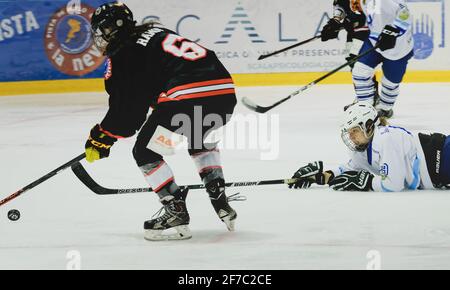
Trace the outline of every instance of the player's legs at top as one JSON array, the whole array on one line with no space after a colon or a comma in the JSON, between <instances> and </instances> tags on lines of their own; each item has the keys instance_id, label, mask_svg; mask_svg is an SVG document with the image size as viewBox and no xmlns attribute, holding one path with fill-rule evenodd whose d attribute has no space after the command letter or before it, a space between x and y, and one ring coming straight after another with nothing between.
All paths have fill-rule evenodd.
<instances>
[{"instance_id":1,"label":"player's legs at top","mask_svg":"<svg viewBox=\"0 0 450 290\"><path fill-rule=\"evenodd\" d=\"M356 100L360 102L367 102L373 105L376 91L375 82L374 83L375 68L380 64L382 60L382 56L377 52L373 51L373 52L359 59L359 60L355 65L352 71L352 75L356 96ZM373 46L368 38L365 42L360 51L361 54L373 48Z\"/></svg>"},{"instance_id":2,"label":"player's legs at top","mask_svg":"<svg viewBox=\"0 0 450 290\"><path fill-rule=\"evenodd\" d=\"M393 108L398 96L400 92L400 85L406 72L408 63L412 56L413 56L413 52L412 52L403 58L398 60L394 60L384 59L382 67L384 75L381 84L382 86L380 96L380 103L375 107L380 113L380 115L390 118L393 114Z\"/></svg>"}]
</instances>

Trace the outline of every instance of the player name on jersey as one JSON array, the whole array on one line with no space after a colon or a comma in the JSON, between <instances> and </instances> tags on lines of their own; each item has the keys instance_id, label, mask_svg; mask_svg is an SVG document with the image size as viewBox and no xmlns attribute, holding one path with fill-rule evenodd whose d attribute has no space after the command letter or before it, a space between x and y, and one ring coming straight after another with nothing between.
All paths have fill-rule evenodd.
<instances>
[{"instance_id":1,"label":"player name on jersey","mask_svg":"<svg viewBox=\"0 0 450 290\"><path fill-rule=\"evenodd\" d=\"M152 28L143 33L137 41L136 43L141 45L145 47L147 46L149 41L158 33L163 31L162 29L156 28Z\"/></svg>"}]
</instances>

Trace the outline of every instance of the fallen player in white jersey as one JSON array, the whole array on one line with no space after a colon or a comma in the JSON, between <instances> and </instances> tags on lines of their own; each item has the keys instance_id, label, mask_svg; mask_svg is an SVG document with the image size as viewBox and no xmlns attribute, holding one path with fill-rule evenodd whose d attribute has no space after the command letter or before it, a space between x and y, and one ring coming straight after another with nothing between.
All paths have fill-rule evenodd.
<instances>
[{"instance_id":1,"label":"fallen player in white jersey","mask_svg":"<svg viewBox=\"0 0 450 290\"><path fill-rule=\"evenodd\" d=\"M439 133L429 134L413 134L403 128L388 125L384 117L380 119L374 107L364 102L360 102L350 106L345 112L345 116L341 128L341 138L350 150L350 160L346 164L330 170L324 171L322 161L312 162L296 171L293 177L299 180L289 185L290 188L308 188L313 184L328 185L335 190L359 191L397 192L405 190L428 189L450 189L450 137Z\"/></svg>"}]
</instances>

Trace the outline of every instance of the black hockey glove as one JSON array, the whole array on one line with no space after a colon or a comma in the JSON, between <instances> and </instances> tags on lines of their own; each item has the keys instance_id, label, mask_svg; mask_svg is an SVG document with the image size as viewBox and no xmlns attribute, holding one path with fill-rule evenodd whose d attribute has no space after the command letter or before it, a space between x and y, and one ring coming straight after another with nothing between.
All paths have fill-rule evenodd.
<instances>
[{"instance_id":1,"label":"black hockey glove","mask_svg":"<svg viewBox=\"0 0 450 290\"><path fill-rule=\"evenodd\" d=\"M328 22L323 28L321 34L321 40L324 42L333 39L337 38L340 30L341 28L341 23L337 20L333 18L331 18Z\"/></svg>"},{"instance_id":2,"label":"black hockey glove","mask_svg":"<svg viewBox=\"0 0 450 290\"><path fill-rule=\"evenodd\" d=\"M394 48L396 44L396 40L399 35L400 31L399 29L390 25L386 25L383 30L380 36L379 35L378 43L380 50L384 51L387 50Z\"/></svg>"},{"instance_id":3,"label":"black hockey glove","mask_svg":"<svg viewBox=\"0 0 450 290\"><path fill-rule=\"evenodd\" d=\"M85 148L86 156L86 160L91 163L100 159L108 157L112 146L117 140L117 139L109 136L104 133L99 125L97 123L91 131L87 142L86 143Z\"/></svg>"},{"instance_id":4,"label":"black hockey glove","mask_svg":"<svg viewBox=\"0 0 450 290\"><path fill-rule=\"evenodd\" d=\"M372 187L372 181L375 176L367 171L363 170L361 171L347 171L336 177L330 181L329 186L335 190L344 191L369 191L373 190Z\"/></svg>"},{"instance_id":5,"label":"black hockey glove","mask_svg":"<svg viewBox=\"0 0 450 290\"><path fill-rule=\"evenodd\" d=\"M294 189L303 188L308 188L315 183L321 185L325 185L325 177L323 173L323 161L316 161L302 167L294 173L292 178L299 179L294 183L289 184L289 188L296 188ZM333 178L331 176L330 180Z\"/></svg>"},{"instance_id":6,"label":"black hockey glove","mask_svg":"<svg viewBox=\"0 0 450 290\"><path fill-rule=\"evenodd\" d=\"M349 53L348 57L345 58L346 61L349 62L357 56L358 55L350 54ZM353 62L349 64L350 68L353 69L356 62Z\"/></svg>"}]
</instances>

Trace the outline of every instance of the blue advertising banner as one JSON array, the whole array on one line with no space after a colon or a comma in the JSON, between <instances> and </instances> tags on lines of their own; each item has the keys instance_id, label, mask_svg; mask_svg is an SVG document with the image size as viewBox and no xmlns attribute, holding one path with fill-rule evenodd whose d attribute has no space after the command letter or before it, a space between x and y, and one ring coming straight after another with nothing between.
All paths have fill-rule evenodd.
<instances>
[{"instance_id":1,"label":"blue advertising banner","mask_svg":"<svg viewBox=\"0 0 450 290\"><path fill-rule=\"evenodd\" d=\"M76 1L78 6L74 7L72 1L66 0L39 1L33 0L12 0L10 1L0 1L0 82L11 81L42 80L49 80L88 77L101 77L104 70L104 57L93 44L91 38L90 19L96 7L107 1L97 0Z\"/></svg>"}]
</instances>

